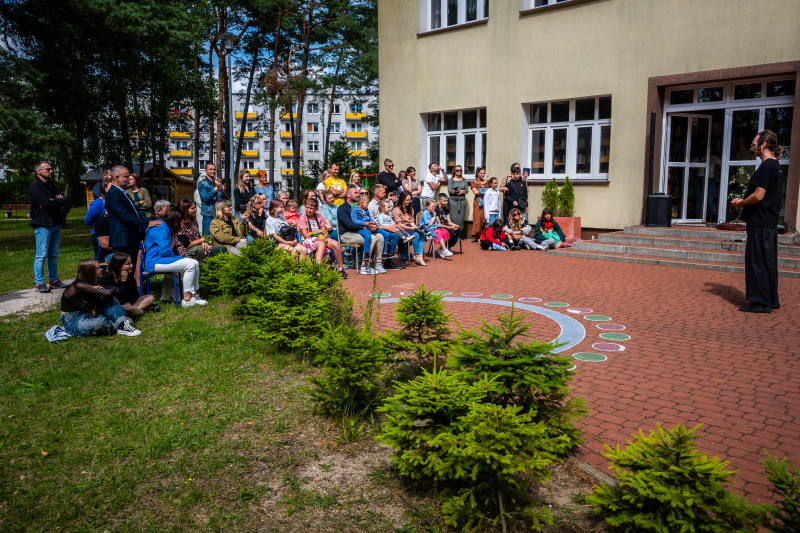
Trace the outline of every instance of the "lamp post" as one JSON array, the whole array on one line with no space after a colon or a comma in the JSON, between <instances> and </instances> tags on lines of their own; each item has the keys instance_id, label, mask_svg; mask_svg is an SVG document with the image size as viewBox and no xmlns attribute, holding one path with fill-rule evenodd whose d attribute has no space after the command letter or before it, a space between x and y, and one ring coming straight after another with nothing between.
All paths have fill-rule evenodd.
<instances>
[{"instance_id":1,"label":"lamp post","mask_svg":"<svg viewBox=\"0 0 800 533\"><path fill-rule=\"evenodd\" d=\"M237 35L227 30L221 37L226 51L228 83L228 101L226 122L227 138L225 156L226 166L228 170L228 180L230 184L230 196L232 199L235 186L234 180L235 172L233 168L233 141L234 137L233 132L233 87L231 54L238 39Z\"/></svg>"}]
</instances>

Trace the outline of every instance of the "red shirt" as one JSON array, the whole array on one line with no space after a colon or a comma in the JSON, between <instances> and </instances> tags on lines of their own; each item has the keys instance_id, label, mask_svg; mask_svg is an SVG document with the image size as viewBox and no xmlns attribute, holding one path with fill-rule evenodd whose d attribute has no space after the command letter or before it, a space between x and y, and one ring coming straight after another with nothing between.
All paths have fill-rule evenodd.
<instances>
[{"instance_id":1,"label":"red shirt","mask_svg":"<svg viewBox=\"0 0 800 533\"><path fill-rule=\"evenodd\" d=\"M488 240L493 243L502 246L506 244L494 238L494 232L492 227L488 227L481 235L480 240ZM501 240L506 238L505 232L501 229L500 238Z\"/></svg>"}]
</instances>

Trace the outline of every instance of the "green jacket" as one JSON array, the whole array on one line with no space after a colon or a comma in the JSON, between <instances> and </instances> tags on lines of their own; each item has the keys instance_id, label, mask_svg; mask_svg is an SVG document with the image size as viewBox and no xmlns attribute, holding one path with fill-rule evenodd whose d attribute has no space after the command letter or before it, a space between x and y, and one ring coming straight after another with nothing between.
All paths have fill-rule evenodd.
<instances>
[{"instance_id":1,"label":"green jacket","mask_svg":"<svg viewBox=\"0 0 800 533\"><path fill-rule=\"evenodd\" d=\"M540 218L536 223L534 230L534 239L538 241L542 241L546 239L543 232L543 222ZM565 242L566 238L561 228L557 221L553 218L552 220L554 228L561 240L561 242Z\"/></svg>"}]
</instances>

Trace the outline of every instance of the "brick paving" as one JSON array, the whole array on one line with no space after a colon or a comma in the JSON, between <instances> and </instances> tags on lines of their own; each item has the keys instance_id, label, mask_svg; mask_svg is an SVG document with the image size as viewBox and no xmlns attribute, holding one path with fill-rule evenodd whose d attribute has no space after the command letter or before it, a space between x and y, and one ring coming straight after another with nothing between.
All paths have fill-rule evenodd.
<instances>
[{"instance_id":1,"label":"brick paving","mask_svg":"<svg viewBox=\"0 0 800 533\"><path fill-rule=\"evenodd\" d=\"M767 315L742 314L735 308L744 301L744 274L558 257L531 251L483 252L476 243L464 242L464 255L455 254L450 260L427 260L428 267L415 266L378 276L378 289L395 297L424 283L429 288L452 292L454 297L463 292L481 292L484 299L496 294L541 298L544 302L565 302L612 318L611 323L624 325L631 340L617 342L625 347L624 353L598 352L591 345L602 341L596 322L590 322L564 308L556 309L580 321L586 329L586 339L565 353L590 352L604 353L609 359L602 362L577 361L574 392L588 401L592 414L581 423L586 443L577 451L585 461L608 472L606 459L600 455L604 443L612 446L626 440L641 427L646 433L659 422L668 427L679 422L690 427L702 422L700 450L728 461L739 471L735 485L754 502L770 499L761 463L763 448L800 466L800 327L800 279L780 279L781 309ZM490 321L507 308L452 302L446 308L465 327L479 324L478 315ZM364 304L372 289L372 277L352 274L346 283L358 302ZM547 317L531 314L541 339L550 341L560 331L557 325ZM381 314L381 325L392 328L393 305L384 305Z\"/></svg>"}]
</instances>

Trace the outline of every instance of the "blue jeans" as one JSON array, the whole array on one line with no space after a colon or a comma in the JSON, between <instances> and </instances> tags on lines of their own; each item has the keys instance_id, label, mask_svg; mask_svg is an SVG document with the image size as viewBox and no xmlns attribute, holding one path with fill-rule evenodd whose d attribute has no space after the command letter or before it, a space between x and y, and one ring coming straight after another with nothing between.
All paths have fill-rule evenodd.
<instances>
[{"instance_id":1,"label":"blue jeans","mask_svg":"<svg viewBox=\"0 0 800 533\"><path fill-rule=\"evenodd\" d=\"M46 259L49 281L52 282L58 281L57 264L57 260L59 252L60 236L60 226L55 225L53 226L38 226L34 228L36 248L34 264L34 269L35 283L38 285L44 284L44 264Z\"/></svg>"},{"instance_id":2,"label":"blue jeans","mask_svg":"<svg viewBox=\"0 0 800 533\"><path fill-rule=\"evenodd\" d=\"M74 337L109 335L115 334L119 326L127 317L126 313L115 297L95 297L98 304L96 316L81 311L69 312L60 316L61 320L67 333Z\"/></svg>"},{"instance_id":3,"label":"blue jeans","mask_svg":"<svg viewBox=\"0 0 800 533\"><path fill-rule=\"evenodd\" d=\"M363 229L356 232L364 238L364 244L363 248L364 252L364 257L370 257L370 251L372 235L370 231L371 230Z\"/></svg>"},{"instance_id":4,"label":"blue jeans","mask_svg":"<svg viewBox=\"0 0 800 533\"><path fill-rule=\"evenodd\" d=\"M382 229L376 229L384 238L384 251L383 249L384 258L388 259L394 256L395 248L399 240L399 236L395 233L386 231Z\"/></svg>"},{"instance_id":5,"label":"blue jeans","mask_svg":"<svg viewBox=\"0 0 800 533\"><path fill-rule=\"evenodd\" d=\"M494 221L499 219L499 213L495 213L493 214L489 214L488 217L487 221L486 226L487 227L491 226Z\"/></svg>"},{"instance_id":6,"label":"blue jeans","mask_svg":"<svg viewBox=\"0 0 800 533\"><path fill-rule=\"evenodd\" d=\"M210 235L210 224L214 217L212 216L207 216L203 215L202 218L202 236L206 236Z\"/></svg>"}]
</instances>

